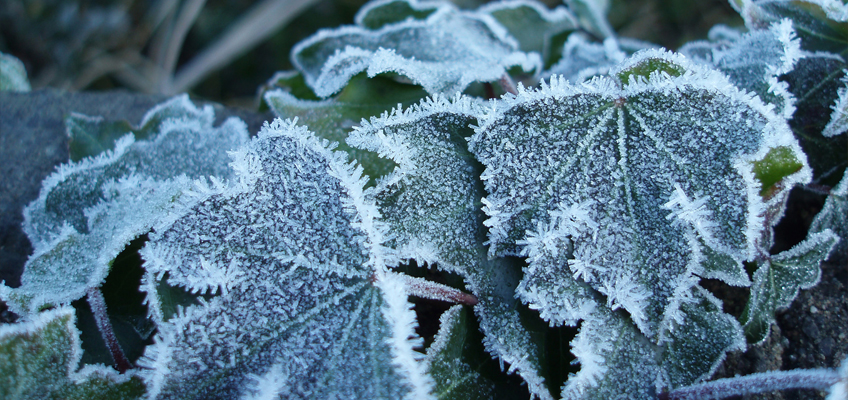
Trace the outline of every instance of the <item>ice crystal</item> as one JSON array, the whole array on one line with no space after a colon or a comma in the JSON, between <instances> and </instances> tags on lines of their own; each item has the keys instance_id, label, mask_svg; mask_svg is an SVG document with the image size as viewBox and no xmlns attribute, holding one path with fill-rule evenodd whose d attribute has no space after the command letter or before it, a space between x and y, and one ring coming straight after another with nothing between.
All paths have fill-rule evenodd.
<instances>
[{"instance_id":1,"label":"ice crystal","mask_svg":"<svg viewBox=\"0 0 848 400\"><path fill-rule=\"evenodd\" d=\"M811 234L830 230L842 239L840 241L831 253L831 260L835 262L844 261L848 260L848 171L846 169L841 180L831 191L822 210L816 216L812 222L810 228Z\"/></svg>"},{"instance_id":2,"label":"ice crystal","mask_svg":"<svg viewBox=\"0 0 848 400\"><path fill-rule=\"evenodd\" d=\"M322 31L300 43L292 51L292 61L318 96L327 97L341 90L354 75L364 71L371 77L381 73L392 72L407 77L430 93L451 93L462 90L474 81L498 81L511 67L519 67L528 72L541 69L541 59L538 54L519 52L517 42L490 15L459 10L448 3L436 3L436 9L424 19L411 18L395 23L388 23L375 30L357 25ZM375 6L363 8L357 17L359 21L368 20L368 14ZM416 0L407 0L410 9L420 9Z\"/></svg>"},{"instance_id":3,"label":"ice crystal","mask_svg":"<svg viewBox=\"0 0 848 400\"><path fill-rule=\"evenodd\" d=\"M161 279L196 292L220 292L218 296L200 305L189 307L168 321L161 321L155 345L148 347L142 360L151 398L197 398L251 396L263 393L257 382L273 381L272 387L284 388L294 397L406 398L429 399L432 383L419 360L424 356L412 348L422 345L414 333L415 319L402 281L385 269L396 262L392 251L384 247L386 228L376 219L379 215L364 186L361 171L348 164L344 153L334 152L295 122L278 120L264 127L257 139L232 154L237 181L197 192L198 201L157 227L142 252L147 270Z\"/></svg>"}]
</instances>

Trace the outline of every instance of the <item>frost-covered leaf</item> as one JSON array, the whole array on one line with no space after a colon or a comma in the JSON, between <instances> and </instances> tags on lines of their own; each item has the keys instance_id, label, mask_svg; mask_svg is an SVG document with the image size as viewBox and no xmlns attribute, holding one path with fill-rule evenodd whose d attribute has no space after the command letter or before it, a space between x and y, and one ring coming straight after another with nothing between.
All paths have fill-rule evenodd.
<instances>
[{"instance_id":1,"label":"frost-covered leaf","mask_svg":"<svg viewBox=\"0 0 848 400\"><path fill-rule=\"evenodd\" d=\"M378 0L367 3L359 10L355 16L355 23L367 29L376 30L388 25L402 22L408 19L423 20L440 9L439 2L398 0Z\"/></svg>"},{"instance_id":2,"label":"frost-covered leaf","mask_svg":"<svg viewBox=\"0 0 848 400\"><path fill-rule=\"evenodd\" d=\"M460 97L449 101L442 97L435 97L403 111L397 109L356 128L349 139L350 145L375 152L394 161L398 166L393 172L378 183L376 197L383 219L391 227L394 238L386 244L397 250L399 258L413 258L420 263L434 263L444 270L457 274L465 278L467 287L479 300L475 308L485 339L486 351L510 365L510 372L516 371L526 382L531 393L543 399L551 397L541 375L540 354L518 313L514 293L518 278L508 260L487 260L484 244L485 232L482 222L485 217L480 211L479 202L484 192L478 177L481 169L467 149L466 138L474 132L470 127L481 110L470 98Z\"/></svg>"},{"instance_id":3,"label":"frost-covered leaf","mask_svg":"<svg viewBox=\"0 0 848 400\"><path fill-rule=\"evenodd\" d=\"M747 27L752 30L765 28L772 23L787 18L792 19L796 30L803 40L803 45L805 49L816 51L828 51L839 54L844 51L845 46L848 42L848 7L842 1L826 0L732 0L731 5L741 14Z\"/></svg>"},{"instance_id":4,"label":"frost-covered leaf","mask_svg":"<svg viewBox=\"0 0 848 400\"><path fill-rule=\"evenodd\" d=\"M422 344L414 332L415 316L407 299L403 280L385 268L397 262L391 251L383 246L387 228L374 219L379 215L363 185L366 179L346 161L345 153L331 151L303 127L297 127L290 121L276 120L263 128L256 139L231 154L238 181L214 187L198 186L198 202L157 227L142 252L147 270L161 280L167 274L168 283L199 293L220 293L216 298L188 308L160 325L155 345L149 346L139 364L144 367L151 398L230 398L256 396L268 388L281 390L284 398L367 398L372 399L431 398L432 384L419 353L412 349Z\"/></svg>"},{"instance_id":5,"label":"frost-covered leaf","mask_svg":"<svg viewBox=\"0 0 848 400\"><path fill-rule=\"evenodd\" d=\"M6 291L3 297L13 311L22 314L34 312L44 305L66 304L84 296L86 290L103 282L115 257L135 238L148 232L155 222L179 204L184 190L190 186L190 178L217 176L225 178L229 175L227 151L247 141L246 125L238 119L229 119L219 127L213 127L214 116L211 106L198 110L185 95L157 106L145 116L138 130L148 136L148 140L136 140L131 133L123 136L111 150L94 157L62 165L44 181L39 197L24 210L24 230L33 244L34 252L25 265L20 287ZM75 124L72 131L76 131L85 125Z\"/></svg>"},{"instance_id":6,"label":"frost-covered leaf","mask_svg":"<svg viewBox=\"0 0 848 400\"><path fill-rule=\"evenodd\" d=\"M569 7L576 15L581 26L586 27L591 33L599 38L603 39L615 37L615 33L607 20L606 15L609 9L610 3L608 0L565 0Z\"/></svg>"},{"instance_id":7,"label":"frost-covered leaf","mask_svg":"<svg viewBox=\"0 0 848 400\"><path fill-rule=\"evenodd\" d=\"M657 345L642 334L629 318L620 311L614 312L600 306L581 323L580 331L572 343L572 351L581 369L565 382L562 399L656 399L658 394L669 389L687 385L708 378L723 360L726 351L744 349L745 345L738 322L731 316L722 312L719 301L699 287L688 293L688 300L681 308L683 315L677 330L670 330L664 343Z\"/></svg>"},{"instance_id":8,"label":"frost-covered leaf","mask_svg":"<svg viewBox=\"0 0 848 400\"><path fill-rule=\"evenodd\" d=\"M830 120L823 130L822 135L826 137L831 137L845 133L848 129L848 77L843 76L842 81L843 86L838 89L838 97L832 107L833 111L831 115Z\"/></svg>"},{"instance_id":9,"label":"frost-covered leaf","mask_svg":"<svg viewBox=\"0 0 848 400\"><path fill-rule=\"evenodd\" d=\"M489 194L484 201L492 255L519 254L523 245L534 238L561 238L559 245L573 244L572 258L557 260L544 268L567 269L550 274L574 275L605 296L609 307L626 309L642 332L655 339L678 312L681 298L702 277L720 279L733 285L748 285L748 277L740 263L755 254L767 205L759 195L760 183L754 178L753 164L776 148L787 147L802 164L806 160L783 120L757 99L738 91L721 74L690 63L680 56L650 49L634 56L611 73L617 78L597 78L578 87L556 78L536 91L523 90L490 113L471 140L471 148L486 167L483 177ZM808 167L783 179L783 190L809 179ZM561 283L540 280L538 292L557 293Z\"/></svg>"},{"instance_id":10,"label":"frost-covered leaf","mask_svg":"<svg viewBox=\"0 0 848 400\"><path fill-rule=\"evenodd\" d=\"M806 54L797 64L794 70L784 77L797 101L795 113L790 124L805 153L816 156L809 159L810 165L814 173L814 182L834 186L838 181L840 172L848 166L848 135L840 135L825 137L823 133L834 112L833 108L837 103L839 88L843 85L840 80L845 78L845 71L848 67L842 58L836 55L822 52Z\"/></svg>"},{"instance_id":11,"label":"frost-covered leaf","mask_svg":"<svg viewBox=\"0 0 848 400\"><path fill-rule=\"evenodd\" d=\"M839 184L832 189L827 199L823 208L812 221L809 232L814 233L822 232L829 230L839 236L841 240L835 247L831 253L830 259L834 262L843 262L848 260L848 170L846 170Z\"/></svg>"},{"instance_id":12,"label":"frost-covered leaf","mask_svg":"<svg viewBox=\"0 0 848 400\"><path fill-rule=\"evenodd\" d=\"M26 70L22 62L14 56L0 52L0 91L5 91L26 92L31 90L30 84L27 78Z\"/></svg>"},{"instance_id":13,"label":"frost-covered leaf","mask_svg":"<svg viewBox=\"0 0 848 400\"><path fill-rule=\"evenodd\" d=\"M535 52L540 54L545 65L549 65L556 61L555 56L556 51L554 37L566 34L578 28L576 18L563 5L551 10L543 4L533 0L512 0L489 3L481 7L477 12L490 15L508 31L518 42L520 50L526 52Z\"/></svg>"},{"instance_id":14,"label":"frost-covered leaf","mask_svg":"<svg viewBox=\"0 0 848 400\"><path fill-rule=\"evenodd\" d=\"M627 57L640 50L658 47L647 43L631 39L610 37L605 39L603 43L592 42L587 35L581 32L573 32L563 46L561 60L541 75L545 78L549 78L554 75L558 75L562 78L573 83L577 83L587 80L592 77L606 75L612 67L624 61Z\"/></svg>"},{"instance_id":15,"label":"frost-covered leaf","mask_svg":"<svg viewBox=\"0 0 848 400\"><path fill-rule=\"evenodd\" d=\"M472 12L461 11L449 3L433 3L437 9L424 19L407 19L400 22L383 25L377 30L357 25L322 31L298 44L292 51L292 62L304 75L306 81L319 97L327 97L341 90L353 76L363 71L370 77L389 72L403 76L420 85L429 93L451 93L463 90L471 83L477 81L487 82L499 80L511 67L519 67L527 72L541 69L540 56L519 51L517 42L490 16ZM384 2L374 6L363 8L356 18L359 22L369 20L368 13ZM406 0L410 9L421 8L416 0Z\"/></svg>"},{"instance_id":16,"label":"frost-covered leaf","mask_svg":"<svg viewBox=\"0 0 848 400\"><path fill-rule=\"evenodd\" d=\"M797 37L789 19L774 23L767 29L753 31L732 39L721 32L727 32L728 28L721 26L714 28L717 32L709 35L723 39L712 41L702 41L690 42L680 48L679 52L698 62L714 67L727 75L731 82L741 89L757 94L764 102L775 105L777 113L787 119L791 118L794 111L794 98L788 89L788 83L777 81L780 76L792 70L797 62L804 54L800 49L800 41Z\"/></svg>"},{"instance_id":17,"label":"frost-covered leaf","mask_svg":"<svg viewBox=\"0 0 848 400\"><path fill-rule=\"evenodd\" d=\"M345 141L352 128L358 125L362 119L381 114L400 104L411 104L427 95L420 87L398 83L390 79L379 77L372 79L359 75L351 80L338 96L331 99L315 101L299 99L294 95L279 89L265 93L264 100L275 114L281 118L298 118L298 122L315 131L317 136L339 144L338 150L344 151L363 166L365 174L374 179L385 175L393 169L395 164L371 152L351 147Z\"/></svg>"},{"instance_id":18,"label":"frost-covered leaf","mask_svg":"<svg viewBox=\"0 0 848 400\"><path fill-rule=\"evenodd\" d=\"M791 249L770 257L770 259L760 262L754 275L748 304L740 320L744 323L745 332L751 342L759 342L766 339L776 311L787 308L797 296L800 289L807 289L817 284L821 274L820 266L840 239L828 229L817 233L811 233L806 240Z\"/></svg>"},{"instance_id":19,"label":"frost-covered leaf","mask_svg":"<svg viewBox=\"0 0 848 400\"><path fill-rule=\"evenodd\" d=\"M426 361L429 374L433 377L435 384L433 393L437 399L444 400L472 400L476 399L483 400L495 398L497 393L494 383L484 377L465 362L464 357L467 348L466 341L469 334L468 330L469 326L468 319L472 318L462 306L456 305L447 310L440 318L440 329L433 344L428 348Z\"/></svg>"},{"instance_id":20,"label":"frost-covered leaf","mask_svg":"<svg viewBox=\"0 0 848 400\"><path fill-rule=\"evenodd\" d=\"M102 399L106 400L139 399L144 395L144 386L137 376L130 374L120 375L110 368L101 366L86 366L80 369L79 364L81 353L79 332L75 326L74 308L63 307L33 315L30 321L0 326L0 398L11 400L46 399Z\"/></svg>"}]
</instances>

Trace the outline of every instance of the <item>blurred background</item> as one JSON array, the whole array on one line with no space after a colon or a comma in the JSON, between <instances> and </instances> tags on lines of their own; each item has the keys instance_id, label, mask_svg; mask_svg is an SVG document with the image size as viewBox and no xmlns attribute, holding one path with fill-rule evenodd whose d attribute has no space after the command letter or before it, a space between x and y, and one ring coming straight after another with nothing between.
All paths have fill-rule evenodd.
<instances>
[{"instance_id":1,"label":"blurred background","mask_svg":"<svg viewBox=\"0 0 848 400\"><path fill-rule=\"evenodd\" d=\"M33 89L50 87L71 91L124 89L136 92L169 95L182 92L230 106L255 108L257 104L257 89L277 72L290 69L289 52L296 43L321 29L352 23L354 16L365 0L94 0L0 0L0 51L18 57L26 67ZM742 21L726 0L611 0L609 20L620 36L642 39L674 50L687 41L705 38L710 27L718 23L741 27ZM485 1L479 0L454 0L462 8L475 8ZM557 1L543 0L550 8L562 3Z\"/></svg>"}]
</instances>

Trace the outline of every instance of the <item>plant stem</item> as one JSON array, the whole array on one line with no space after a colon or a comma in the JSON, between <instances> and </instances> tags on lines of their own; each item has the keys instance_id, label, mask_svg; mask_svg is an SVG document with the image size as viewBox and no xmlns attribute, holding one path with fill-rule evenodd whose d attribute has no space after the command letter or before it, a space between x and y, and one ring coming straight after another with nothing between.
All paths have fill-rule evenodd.
<instances>
[{"instance_id":1,"label":"plant stem","mask_svg":"<svg viewBox=\"0 0 848 400\"><path fill-rule=\"evenodd\" d=\"M675 389L670 392L663 392L657 397L661 400L697 400L720 399L732 396L736 396L765 393L777 390L800 389L825 390L840 381L840 377L837 371L828 369L815 369L809 370L773 371L731 378L726 378L691 386Z\"/></svg>"},{"instance_id":2,"label":"plant stem","mask_svg":"<svg viewBox=\"0 0 848 400\"><path fill-rule=\"evenodd\" d=\"M90 288L87 293L87 299L94 316L96 324L106 345L109 350L117 370L122 373L132 368L130 363L124 354L118 342L111 325L107 312L105 301L102 294L98 288Z\"/></svg>"},{"instance_id":3,"label":"plant stem","mask_svg":"<svg viewBox=\"0 0 848 400\"><path fill-rule=\"evenodd\" d=\"M474 295L463 292L457 289L421 278L412 277L404 274L397 274L404 282L406 293L411 296L460 304L469 305L473 305L477 304L478 300Z\"/></svg>"},{"instance_id":4,"label":"plant stem","mask_svg":"<svg viewBox=\"0 0 848 400\"><path fill-rule=\"evenodd\" d=\"M508 74L504 74L498 81L502 89L506 92L516 95L518 94L515 83L512 79Z\"/></svg>"}]
</instances>

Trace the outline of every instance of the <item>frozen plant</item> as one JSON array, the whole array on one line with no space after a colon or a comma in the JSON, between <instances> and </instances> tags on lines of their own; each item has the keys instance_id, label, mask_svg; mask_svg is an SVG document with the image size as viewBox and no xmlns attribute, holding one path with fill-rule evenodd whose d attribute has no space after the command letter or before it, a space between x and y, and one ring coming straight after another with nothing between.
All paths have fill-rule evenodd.
<instances>
[{"instance_id":1,"label":"frozen plant","mask_svg":"<svg viewBox=\"0 0 848 400\"><path fill-rule=\"evenodd\" d=\"M847 176L835 186L805 240L786 251L771 255L775 224L782 218L792 187L833 185L846 170L845 155L822 159L814 146L796 136L798 112L819 104L796 92L810 86L788 84L807 79L797 68L829 71L842 60L797 32L795 19L804 9L776 8L754 1L737 4L749 22L749 33L716 27L707 41L692 42L676 52L614 35L604 18L603 1L573 1L552 10L529 0L496 3L471 11L438 1L380 0L365 5L351 26L322 31L293 48L295 71L280 72L264 89L262 101L281 118L268 122L252 139L236 118L215 126L211 108L197 108L183 95L152 109L137 127L76 114L67 119L74 159L45 180L40 197L25 210L25 229L35 247L19 287L0 286L0 296L23 320L0 330L0 350L17 356L0 360L0 385L6 398L89 396L104 398L192 399L229 398L490 399L528 395L540 399L684 398L796 387L784 382L807 372L777 372L731 381L708 381L728 353L765 339L777 310L789 307L799 291L819 282L821 262L844 253ZM133 358L114 325L116 309L100 293L112 278L128 274L137 268L146 311L134 329L139 337ZM111 355L112 365L79 365L82 351L71 303L87 297ZM411 296L456 304L439 317L439 331L432 340L420 336ZM832 80L828 119L814 122L823 140L841 144L843 81ZM705 278L748 289L749 300L740 319L723 311L723 302L701 284ZM844 399L845 367L841 372L812 372L835 399ZM555 343L568 343L575 360L571 370L562 366ZM140 255L138 266L122 259Z\"/></svg>"}]
</instances>

